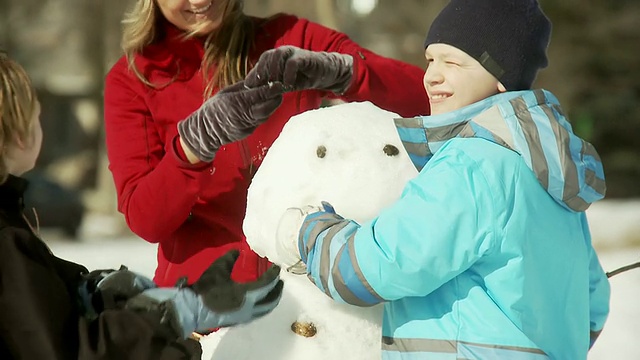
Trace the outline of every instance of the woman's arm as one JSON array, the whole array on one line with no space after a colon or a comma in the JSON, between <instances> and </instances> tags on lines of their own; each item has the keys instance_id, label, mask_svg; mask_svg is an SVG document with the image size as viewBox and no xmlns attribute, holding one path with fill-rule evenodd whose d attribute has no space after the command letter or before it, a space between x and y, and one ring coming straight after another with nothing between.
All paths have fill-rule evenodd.
<instances>
[{"instance_id":1,"label":"woman's arm","mask_svg":"<svg viewBox=\"0 0 640 360\"><path fill-rule=\"evenodd\" d=\"M151 115L142 95L146 88L126 69L126 63L122 61L115 65L106 78L104 104L107 153L118 196L118 210L123 213L128 224L133 232L150 242L157 242L169 236L186 220L196 200L201 188L201 184L209 174L208 169L211 164L201 163L194 165L180 159L175 152L165 153L165 145L158 133ZM175 138L171 147L180 146Z\"/></svg>"}]
</instances>

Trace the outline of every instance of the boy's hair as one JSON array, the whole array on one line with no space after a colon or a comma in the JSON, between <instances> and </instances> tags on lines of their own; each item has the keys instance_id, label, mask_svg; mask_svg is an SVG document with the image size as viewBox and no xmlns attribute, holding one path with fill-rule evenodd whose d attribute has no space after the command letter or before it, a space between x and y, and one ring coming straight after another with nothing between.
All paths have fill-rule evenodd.
<instances>
[{"instance_id":1,"label":"boy's hair","mask_svg":"<svg viewBox=\"0 0 640 360\"><path fill-rule=\"evenodd\" d=\"M551 22L541 10L536 0L451 0L432 23L425 41L425 48L434 43L441 43L453 46L463 51L481 63L484 68L501 82L507 90L525 90L530 89L539 70L547 66L548 62L546 54L551 32Z\"/></svg>"},{"instance_id":2,"label":"boy's hair","mask_svg":"<svg viewBox=\"0 0 640 360\"><path fill-rule=\"evenodd\" d=\"M36 106L37 98L35 88L33 87L30 79L23 67L8 57L7 54L0 50L0 184L4 182L8 176L8 170L5 162L7 149L14 141L16 137L25 140L29 139L32 123L33 116Z\"/></svg>"}]
</instances>

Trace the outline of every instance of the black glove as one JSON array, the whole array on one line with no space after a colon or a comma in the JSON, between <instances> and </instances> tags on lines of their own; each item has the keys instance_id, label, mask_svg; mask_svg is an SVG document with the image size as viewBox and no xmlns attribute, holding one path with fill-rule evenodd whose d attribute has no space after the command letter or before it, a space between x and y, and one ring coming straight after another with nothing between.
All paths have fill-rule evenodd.
<instances>
[{"instance_id":1,"label":"black glove","mask_svg":"<svg viewBox=\"0 0 640 360\"><path fill-rule=\"evenodd\" d=\"M283 282L279 278L280 267L274 265L255 281L246 283L237 283L231 279L231 272L240 252L236 250L231 250L214 262L192 286L168 288L158 288L146 290L139 295L129 300L126 305L127 309L140 313L156 313L164 325L169 325L180 337L187 338L193 331L202 332L215 328L245 323L260 317L272 311L280 301L283 287Z\"/></svg>"},{"instance_id":2,"label":"black glove","mask_svg":"<svg viewBox=\"0 0 640 360\"><path fill-rule=\"evenodd\" d=\"M353 74L353 56L334 52L316 52L298 48L293 46L283 46L265 52L261 55L258 62L245 78L245 84L251 88L265 85L271 82L283 82L287 91L294 91L308 89L328 90L340 95L346 92L351 82Z\"/></svg>"},{"instance_id":3,"label":"black glove","mask_svg":"<svg viewBox=\"0 0 640 360\"><path fill-rule=\"evenodd\" d=\"M101 312L106 309L122 308L127 300L139 294L145 290L156 287L156 284L150 279L144 276L131 271L126 266L122 265L119 270L107 269L95 270L87 274L82 274L82 280L79 287L79 291L84 316L90 318L94 318Z\"/></svg>"},{"instance_id":4,"label":"black glove","mask_svg":"<svg viewBox=\"0 0 640 360\"><path fill-rule=\"evenodd\" d=\"M199 160L207 162L212 161L218 149L223 145L243 139L253 132L256 127L265 121L278 107L282 103L283 86L279 83L271 83L250 89L246 88L242 81L225 88L209 99L197 110L187 118L178 123L178 131L182 140Z\"/></svg>"}]
</instances>

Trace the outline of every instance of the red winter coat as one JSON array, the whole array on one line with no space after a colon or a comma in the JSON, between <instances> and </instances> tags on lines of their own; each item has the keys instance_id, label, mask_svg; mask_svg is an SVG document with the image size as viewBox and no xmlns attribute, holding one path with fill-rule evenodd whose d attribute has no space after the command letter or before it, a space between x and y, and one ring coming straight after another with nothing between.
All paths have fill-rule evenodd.
<instances>
[{"instance_id":1,"label":"red winter coat","mask_svg":"<svg viewBox=\"0 0 640 360\"><path fill-rule=\"evenodd\" d=\"M267 122L260 126L247 139L221 147L212 164L189 165L176 154L177 123L199 108L203 101L204 82L200 67L204 49L200 39L180 40L180 30L166 24L163 40L149 46L135 60L138 67L151 83L168 85L154 88L145 85L128 69L126 59L121 57L106 76L105 103L105 121L108 156L118 195L118 206L132 231L147 241L159 244L155 280L160 285L172 285L183 275L194 281L213 260L232 248L241 248L241 256L234 271L236 280L253 280L268 264L248 248L242 230L248 187L253 174L286 122L291 116L319 107L322 98L331 94L313 90L285 94L283 103ZM354 82L342 99L348 101L371 101L381 107L405 116L428 114L428 100L422 85L423 69L379 56L359 46L343 34L294 16L283 15L269 20L255 19L258 26L254 51L250 55L254 64L263 51L285 45L292 45L311 50L352 54L354 59Z\"/></svg>"}]
</instances>

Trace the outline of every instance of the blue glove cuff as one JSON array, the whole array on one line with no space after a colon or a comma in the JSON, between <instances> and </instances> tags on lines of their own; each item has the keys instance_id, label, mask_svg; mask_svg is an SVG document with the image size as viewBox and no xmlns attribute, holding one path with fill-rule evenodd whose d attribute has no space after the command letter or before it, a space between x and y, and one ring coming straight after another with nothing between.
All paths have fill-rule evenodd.
<instances>
[{"instance_id":1,"label":"blue glove cuff","mask_svg":"<svg viewBox=\"0 0 640 360\"><path fill-rule=\"evenodd\" d=\"M187 338L195 331L201 332L221 326L221 320L219 314L212 311L205 306L200 296L194 292L191 288L155 288L144 291L142 295L147 297L159 303L165 303L168 309L173 310L172 314L180 327L181 334L183 338Z\"/></svg>"}]
</instances>

